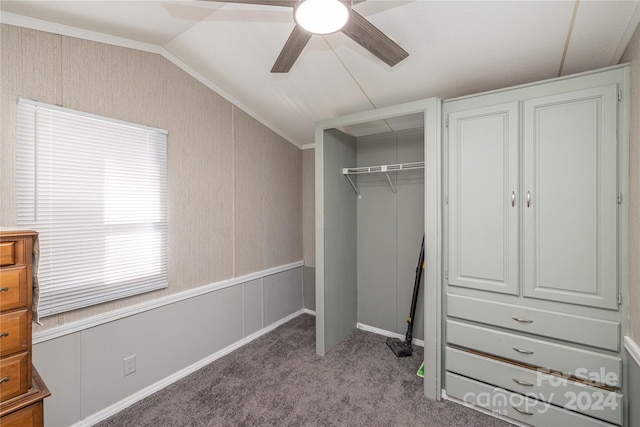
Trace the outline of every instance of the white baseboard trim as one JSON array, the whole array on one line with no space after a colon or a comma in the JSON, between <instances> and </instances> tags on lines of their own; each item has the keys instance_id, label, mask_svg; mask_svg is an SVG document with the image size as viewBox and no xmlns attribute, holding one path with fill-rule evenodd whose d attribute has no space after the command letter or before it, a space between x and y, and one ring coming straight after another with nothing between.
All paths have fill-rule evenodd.
<instances>
[{"instance_id":1,"label":"white baseboard trim","mask_svg":"<svg viewBox=\"0 0 640 427\"><path fill-rule=\"evenodd\" d=\"M311 310L302 309L282 319L206 357L145 388L110 406L72 425L71 427L86 427L91 426L100 422L141 400L149 396L209 364L260 337L293 319Z\"/></svg>"},{"instance_id":2,"label":"white baseboard trim","mask_svg":"<svg viewBox=\"0 0 640 427\"><path fill-rule=\"evenodd\" d=\"M158 298L138 304L111 311L70 323L35 333L33 335L32 343L36 344L57 338L127 317L164 306L226 288L286 271L304 266L303 260L293 263L287 264L229 279L213 283L196 288Z\"/></svg>"},{"instance_id":3,"label":"white baseboard trim","mask_svg":"<svg viewBox=\"0 0 640 427\"><path fill-rule=\"evenodd\" d=\"M629 336L625 336L624 339L624 346L627 351L631 357L632 357L636 364L640 367L640 348L636 342Z\"/></svg>"},{"instance_id":4,"label":"white baseboard trim","mask_svg":"<svg viewBox=\"0 0 640 427\"><path fill-rule=\"evenodd\" d=\"M305 308L301 311L303 311L303 313L313 315L311 316L316 316L316 312L314 310L310 310L310 309Z\"/></svg>"},{"instance_id":5,"label":"white baseboard trim","mask_svg":"<svg viewBox=\"0 0 640 427\"><path fill-rule=\"evenodd\" d=\"M405 335L389 331L375 327L360 323L357 323L356 327L361 330L374 333L380 335L388 337L403 339L405 338ZM419 346L424 348L424 341L413 338L411 344Z\"/></svg>"}]
</instances>

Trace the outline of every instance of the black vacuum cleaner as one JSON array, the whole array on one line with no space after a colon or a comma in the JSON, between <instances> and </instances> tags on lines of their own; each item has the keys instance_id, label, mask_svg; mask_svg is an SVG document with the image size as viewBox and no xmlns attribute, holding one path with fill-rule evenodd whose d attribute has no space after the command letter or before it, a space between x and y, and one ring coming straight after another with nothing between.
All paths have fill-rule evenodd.
<instances>
[{"instance_id":1,"label":"black vacuum cleaner","mask_svg":"<svg viewBox=\"0 0 640 427\"><path fill-rule=\"evenodd\" d=\"M406 357L411 356L413 351L412 346L412 337L413 321L415 314L421 278L424 267L424 234L423 236L415 279L412 299L410 311L405 339L404 341L397 338L387 338L386 343L397 357Z\"/></svg>"}]
</instances>

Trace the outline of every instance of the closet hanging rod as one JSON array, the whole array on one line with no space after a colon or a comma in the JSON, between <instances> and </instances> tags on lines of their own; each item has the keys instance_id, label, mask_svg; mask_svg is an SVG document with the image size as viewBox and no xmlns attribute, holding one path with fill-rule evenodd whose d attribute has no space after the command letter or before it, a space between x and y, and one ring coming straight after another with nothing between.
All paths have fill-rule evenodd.
<instances>
[{"instance_id":1,"label":"closet hanging rod","mask_svg":"<svg viewBox=\"0 0 640 427\"><path fill-rule=\"evenodd\" d=\"M347 168L343 168L343 174L347 179L358 196L360 196L360 193L357 187L349 175L375 173L384 173L393 193L396 194L396 190L391 179L388 174L388 172L395 172L405 170L424 169L425 165L423 161L421 162L415 162L396 164L389 165L367 166Z\"/></svg>"},{"instance_id":2,"label":"closet hanging rod","mask_svg":"<svg viewBox=\"0 0 640 427\"><path fill-rule=\"evenodd\" d=\"M346 175L355 174L378 173L384 173L396 171L416 169L424 169L425 163L423 162L412 162L408 163L394 164L388 165L368 166L345 168L343 168L343 174Z\"/></svg>"}]
</instances>

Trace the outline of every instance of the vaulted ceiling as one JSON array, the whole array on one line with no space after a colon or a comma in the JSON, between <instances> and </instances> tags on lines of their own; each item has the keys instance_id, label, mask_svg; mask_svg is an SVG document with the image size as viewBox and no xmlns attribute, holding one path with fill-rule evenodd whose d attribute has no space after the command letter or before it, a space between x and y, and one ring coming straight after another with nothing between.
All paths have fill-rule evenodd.
<instances>
[{"instance_id":1,"label":"vaulted ceiling","mask_svg":"<svg viewBox=\"0 0 640 427\"><path fill-rule=\"evenodd\" d=\"M617 64L640 21L640 1L589 0L563 1L495 1L367 0L353 5L354 9L395 41L409 53L409 57L394 67L390 67L342 33L312 37L288 74L272 74L270 69L294 27L291 7L236 4L194 0L169 1L137 0L12 1L0 0L1 22L100 41L159 53L184 69L294 144L301 147L314 142L314 123L319 120L435 96L445 99L589 70ZM382 123L388 129L369 129L365 132L392 130L394 123ZM408 126L399 121L397 127Z\"/></svg>"}]
</instances>

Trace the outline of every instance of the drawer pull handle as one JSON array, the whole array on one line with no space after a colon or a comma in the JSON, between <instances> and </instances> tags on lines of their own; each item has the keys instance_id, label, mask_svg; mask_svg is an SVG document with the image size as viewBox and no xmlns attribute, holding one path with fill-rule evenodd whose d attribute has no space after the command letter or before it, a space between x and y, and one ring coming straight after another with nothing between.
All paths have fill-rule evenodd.
<instances>
[{"instance_id":1,"label":"drawer pull handle","mask_svg":"<svg viewBox=\"0 0 640 427\"><path fill-rule=\"evenodd\" d=\"M11 379L10 378L8 375L7 377L5 377L1 379L0 380L0 384L7 382Z\"/></svg>"},{"instance_id":2,"label":"drawer pull handle","mask_svg":"<svg viewBox=\"0 0 640 427\"><path fill-rule=\"evenodd\" d=\"M534 352L532 351L525 350L515 347L513 347L513 350L519 353L524 354L534 354Z\"/></svg>"},{"instance_id":3,"label":"drawer pull handle","mask_svg":"<svg viewBox=\"0 0 640 427\"><path fill-rule=\"evenodd\" d=\"M531 205L531 194L528 190L527 195L527 207L530 207Z\"/></svg>"},{"instance_id":4,"label":"drawer pull handle","mask_svg":"<svg viewBox=\"0 0 640 427\"><path fill-rule=\"evenodd\" d=\"M525 319L514 316L513 315L512 319L518 322L523 323L533 323L533 320Z\"/></svg>"},{"instance_id":5,"label":"drawer pull handle","mask_svg":"<svg viewBox=\"0 0 640 427\"><path fill-rule=\"evenodd\" d=\"M9 290L9 288L7 287L2 287L4 288L0 288L0 292L8 292Z\"/></svg>"},{"instance_id":6,"label":"drawer pull handle","mask_svg":"<svg viewBox=\"0 0 640 427\"><path fill-rule=\"evenodd\" d=\"M516 379L517 378L512 378L513 381L518 384L522 386L529 387L535 386L533 385L535 384L526 382Z\"/></svg>"},{"instance_id":7,"label":"drawer pull handle","mask_svg":"<svg viewBox=\"0 0 640 427\"><path fill-rule=\"evenodd\" d=\"M7 337L9 336L9 333L7 332L3 332L5 333L0 334L0 338Z\"/></svg>"},{"instance_id":8,"label":"drawer pull handle","mask_svg":"<svg viewBox=\"0 0 640 427\"><path fill-rule=\"evenodd\" d=\"M513 409L522 414L525 415L531 416L535 414L534 413L526 411L520 409L515 406L512 406Z\"/></svg>"},{"instance_id":9,"label":"drawer pull handle","mask_svg":"<svg viewBox=\"0 0 640 427\"><path fill-rule=\"evenodd\" d=\"M515 200L516 196L515 195L515 191L512 191L511 196L511 201L512 207L515 207Z\"/></svg>"}]
</instances>

